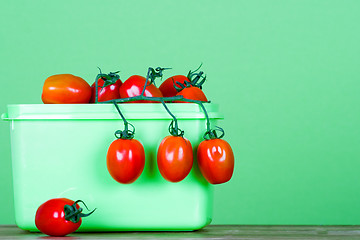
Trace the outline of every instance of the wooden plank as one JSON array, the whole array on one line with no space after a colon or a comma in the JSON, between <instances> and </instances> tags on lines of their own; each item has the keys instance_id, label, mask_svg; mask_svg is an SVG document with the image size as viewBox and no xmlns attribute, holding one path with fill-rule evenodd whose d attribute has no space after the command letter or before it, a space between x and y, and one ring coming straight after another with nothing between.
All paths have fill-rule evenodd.
<instances>
[{"instance_id":1,"label":"wooden plank","mask_svg":"<svg viewBox=\"0 0 360 240\"><path fill-rule=\"evenodd\" d=\"M258 226L236 225L209 225L203 229L191 232L113 232L109 233L105 232L79 233L74 233L63 239L69 240L74 239L312 239L360 239L360 226ZM13 225L4 225L0 227L0 239L40 239L47 236L41 233L33 233L26 231L24 231Z\"/></svg>"}]
</instances>

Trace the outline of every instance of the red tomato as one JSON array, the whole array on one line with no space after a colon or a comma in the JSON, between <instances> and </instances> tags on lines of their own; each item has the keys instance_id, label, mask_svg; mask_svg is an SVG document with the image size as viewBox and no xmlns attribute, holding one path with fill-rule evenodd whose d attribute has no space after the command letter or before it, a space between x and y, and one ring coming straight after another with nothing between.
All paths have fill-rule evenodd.
<instances>
[{"instance_id":1,"label":"red tomato","mask_svg":"<svg viewBox=\"0 0 360 240\"><path fill-rule=\"evenodd\" d=\"M138 96L141 94L146 82L146 78L138 75L134 75L129 78L121 85L119 91L121 99L122 98L126 98ZM161 92L155 85L151 84L145 88L144 96L149 97L163 97L162 93ZM155 102L153 101L134 101L129 103L142 103L147 102L145 103Z\"/></svg>"},{"instance_id":2,"label":"red tomato","mask_svg":"<svg viewBox=\"0 0 360 240\"><path fill-rule=\"evenodd\" d=\"M178 92L174 86L174 83L177 87L181 88L181 87L177 82L181 83L182 85L185 81L189 82L190 81L186 76L182 75L176 75L167 79L160 85L159 89L162 93L164 97L171 97L175 96Z\"/></svg>"},{"instance_id":3,"label":"red tomato","mask_svg":"<svg viewBox=\"0 0 360 240\"><path fill-rule=\"evenodd\" d=\"M103 87L105 82L102 78L98 79L98 102L101 102L120 98L120 95L119 91L121 84L122 86L122 82L119 78L115 83ZM91 86L92 94L90 102L93 103L95 102L95 81Z\"/></svg>"},{"instance_id":4,"label":"red tomato","mask_svg":"<svg viewBox=\"0 0 360 240\"><path fill-rule=\"evenodd\" d=\"M157 162L159 170L161 174L167 181L174 182L178 182L184 179L188 175L191 170L193 163L193 153L191 144L189 140L180 136L166 136L162 141L159 147L157 155Z\"/></svg>"},{"instance_id":5,"label":"red tomato","mask_svg":"<svg viewBox=\"0 0 360 240\"><path fill-rule=\"evenodd\" d=\"M205 140L200 143L198 147L197 154L198 164L201 172L205 178L209 183L215 184L219 184L224 183L230 180L232 176L234 168L234 155L231 147L225 140L219 139L211 139L209 140Z\"/></svg>"},{"instance_id":6,"label":"red tomato","mask_svg":"<svg viewBox=\"0 0 360 240\"><path fill-rule=\"evenodd\" d=\"M76 223L69 221L65 219L65 214L64 209L65 205L73 205L75 202L66 198L56 198L47 201L40 206L37 210L35 218L35 223L37 228L43 233L52 236L64 236L71 233L75 231L80 227L81 223L81 219ZM79 204L75 206L79 209Z\"/></svg>"},{"instance_id":7,"label":"red tomato","mask_svg":"<svg viewBox=\"0 0 360 240\"><path fill-rule=\"evenodd\" d=\"M57 74L59 75L54 75L47 78L43 86L42 99L43 103L47 104L51 103L60 104L89 103L91 96L91 88L89 84L83 79L79 77L75 76L71 74Z\"/></svg>"},{"instance_id":8,"label":"red tomato","mask_svg":"<svg viewBox=\"0 0 360 240\"><path fill-rule=\"evenodd\" d=\"M107 153L107 167L110 174L117 182L126 184L134 182L141 174L144 168L145 164L145 154L143 146L138 140L134 139L117 139L111 143Z\"/></svg>"},{"instance_id":9,"label":"red tomato","mask_svg":"<svg viewBox=\"0 0 360 240\"><path fill-rule=\"evenodd\" d=\"M184 98L189 99L202 101L206 102L208 101L205 95L201 89L197 87L191 86L185 88L178 93L177 92L177 96L182 95ZM182 101L174 101L180 103L185 103Z\"/></svg>"}]
</instances>

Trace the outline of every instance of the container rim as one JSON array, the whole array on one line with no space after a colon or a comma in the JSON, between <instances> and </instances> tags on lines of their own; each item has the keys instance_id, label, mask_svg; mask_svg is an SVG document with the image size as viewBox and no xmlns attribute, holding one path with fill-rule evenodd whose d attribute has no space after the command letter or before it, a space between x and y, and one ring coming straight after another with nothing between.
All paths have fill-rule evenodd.
<instances>
[{"instance_id":1,"label":"container rim","mask_svg":"<svg viewBox=\"0 0 360 240\"><path fill-rule=\"evenodd\" d=\"M11 104L7 105L7 112L1 115L2 120L69 120L101 119L116 120L121 119L114 105L110 103L108 104L102 103L100 104ZM164 108L161 103L120 103L118 106L127 119L171 119L171 117ZM167 103L166 105L173 114L179 119L205 119L206 117L202 109L198 104L192 103ZM203 103L210 119L222 119L225 117L219 111L219 105L212 103Z\"/></svg>"}]
</instances>

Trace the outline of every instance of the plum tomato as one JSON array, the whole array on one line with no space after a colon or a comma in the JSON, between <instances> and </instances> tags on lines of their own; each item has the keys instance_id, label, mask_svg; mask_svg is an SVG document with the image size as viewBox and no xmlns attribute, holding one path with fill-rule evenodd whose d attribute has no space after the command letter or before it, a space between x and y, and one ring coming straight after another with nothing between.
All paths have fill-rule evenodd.
<instances>
[{"instance_id":1,"label":"plum tomato","mask_svg":"<svg viewBox=\"0 0 360 240\"><path fill-rule=\"evenodd\" d=\"M162 141L158 149L157 158L157 162L159 170L164 179L171 182L179 182L183 180L189 173L193 165L193 154L192 147L190 141L185 138L181 136L166 136Z\"/></svg>"},{"instance_id":2,"label":"plum tomato","mask_svg":"<svg viewBox=\"0 0 360 240\"><path fill-rule=\"evenodd\" d=\"M122 84L122 81L118 78L118 74L116 79L112 78L108 79L104 78L99 78L98 81L98 102L101 102L115 99L119 99L120 97L119 89ZM96 93L95 91L96 85L95 81L91 86L92 94L90 102L95 104Z\"/></svg>"},{"instance_id":3,"label":"plum tomato","mask_svg":"<svg viewBox=\"0 0 360 240\"><path fill-rule=\"evenodd\" d=\"M107 156L107 168L109 172L113 179L120 183L126 184L131 183L138 179L142 172L144 168L145 164L145 152L142 144L138 140L134 139L123 139L119 138L111 143L108 149Z\"/></svg>"},{"instance_id":4,"label":"plum tomato","mask_svg":"<svg viewBox=\"0 0 360 240\"><path fill-rule=\"evenodd\" d=\"M197 156L199 168L202 174L209 183L214 184L219 184L224 183L230 180L232 176L234 168L234 155L231 146L225 140L216 138L202 141L199 145L197 151Z\"/></svg>"},{"instance_id":5,"label":"plum tomato","mask_svg":"<svg viewBox=\"0 0 360 240\"><path fill-rule=\"evenodd\" d=\"M138 96L141 94L144 87L146 83L146 78L138 75L134 75L130 77L120 86L119 92L121 98L126 98ZM145 87L144 96L149 97L163 97L162 93L161 92L154 84L151 84ZM157 101L152 101L141 100L137 101L133 101L128 103L148 103L155 102Z\"/></svg>"},{"instance_id":6,"label":"plum tomato","mask_svg":"<svg viewBox=\"0 0 360 240\"><path fill-rule=\"evenodd\" d=\"M69 74L59 74L57 75L53 75L47 78L43 86L42 99L43 103L48 104L74 104L89 103L91 96L91 88L89 84L85 80L80 77Z\"/></svg>"}]
</instances>

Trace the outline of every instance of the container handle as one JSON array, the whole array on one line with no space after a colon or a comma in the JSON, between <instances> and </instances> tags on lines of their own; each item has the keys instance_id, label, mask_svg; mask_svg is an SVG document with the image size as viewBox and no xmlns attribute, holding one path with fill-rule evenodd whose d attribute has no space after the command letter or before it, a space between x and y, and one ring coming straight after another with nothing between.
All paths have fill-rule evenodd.
<instances>
[{"instance_id":1,"label":"container handle","mask_svg":"<svg viewBox=\"0 0 360 240\"><path fill-rule=\"evenodd\" d=\"M1 119L5 121L8 120L9 120L8 115L7 113L4 113L1 115Z\"/></svg>"}]
</instances>

